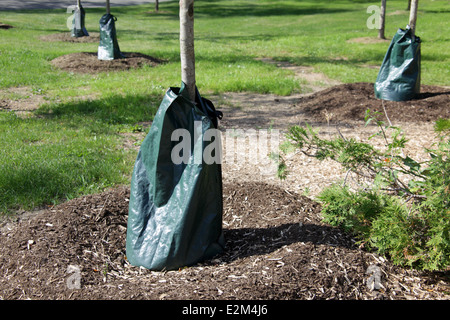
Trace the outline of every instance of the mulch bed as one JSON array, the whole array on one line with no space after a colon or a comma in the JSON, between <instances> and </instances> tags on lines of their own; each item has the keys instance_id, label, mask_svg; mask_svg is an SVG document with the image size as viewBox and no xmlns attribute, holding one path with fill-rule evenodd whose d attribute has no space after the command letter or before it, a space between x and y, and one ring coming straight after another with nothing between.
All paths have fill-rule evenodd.
<instances>
[{"instance_id":1,"label":"mulch bed","mask_svg":"<svg viewBox=\"0 0 450 320\"><path fill-rule=\"evenodd\" d=\"M39 37L39 39L43 41L54 42L61 42L82 43L99 43L100 41L100 33L98 32L88 32L89 36L76 37L72 37L70 32L64 32L66 33L61 33L51 34Z\"/></svg>"},{"instance_id":2,"label":"mulch bed","mask_svg":"<svg viewBox=\"0 0 450 320\"><path fill-rule=\"evenodd\" d=\"M422 272L395 267L386 259L363 249L351 236L321 222L320 204L306 197L288 191L278 186L261 182L232 182L224 180L224 215L223 220L226 251L210 261L176 271L156 272L131 266L126 260L125 245L129 187L121 187L99 194L82 197L32 214L15 216L18 221L0 220L0 299L154 299L159 300L190 299L194 300L275 299L450 299L450 272ZM379 111L380 101L372 98L373 84L357 83L337 86L302 98L292 107L316 120L323 119L325 110L333 115L330 121L361 120L367 107ZM425 90L418 99L400 103L386 101L385 105L392 120L427 122L440 117L448 117L449 93L445 88L424 86ZM381 287L373 290L367 283L371 276L369 269L380 267ZM80 271L80 288L69 286L75 269Z\"/></svg>"},{"instance_id":3,"label":"mulch bed","mask_svg":"<svg viewBox=\"0 0 450 320\"><path fill-rule=\"evenodd\" d=\"M273 127L277 129L286 130L293 125L302 125L306 122L314 126L318 126L329 123L334 126L339 125L356 128L355 126L363 125L367 109L381 113L379 119L388 123L383 108L383 103L390 120L394 126L402 123L415 123L420 124L431 123L440 118L450 118L450 88L436 86L422 85L420 92L415 99L401 102L381 100L374 97L374 83L359 82L357 83L339 84L311 94L298 97L288 97L289 103L278 97L267 98L262 101L245 101L241 103L246 108L239 108L218 104L216 107L224 112L224 117L221 123L221 128L266 128Z\"/></svg>"},{"instance_id":4,"label":"mulch bed","mask_svg":"<svg viewBox=\"0 0 450 320\"><path fill-rule=\"evenodd\" d=\"M97 52L80 52L64 55L56 58L51 61L52 65L65 71L71 72L86 73L113 72L139 68L145 65L156 66L165 62L164 60L152 57L144 54L133 52L121 52L124 54L125 58L109 60L99 60L98 57Z\"/></svg>"},{"instance_id":5,"label":"mulch bed","mask_svg":"<svg viewBox=\"0 0 450 320\"><path fill-rule=\"evenodd\" d=\"M126 260L125 247L129 189L124 187L72 200L44 211L33 217L4 225L1 229L0 242L0 299L189 299L277 299L430 299L449 298L442 291L446 290L445 274L435 273L423 273L397 268L383 258L359 248L352 237L335 228L322 223L320 217L320 205L306 197L290 193L281 188L261 183L224 183L224 232L227 250L210 261L176 271L156 272L131 266ZM371 291L367 285L369 276L366 272L370 265L379 266L382 271L381 289ZM80 269L80 289L74 288L68 284L73 273L71 265Z\"/></svg>"},{"instance_id":6,"label":"mulch bed","mask_svg":"<svg viewBox=\"0 0 450 320\"><path fill-rule=\"evenodd\" d=\"M325 122L327 113L331 123L345 122L349 120L353 120L359 121L363 120L367 109L381 113L384 121L384 117L383 102L390 120L393 122L431 122L441 118L450 118L450 88L435 86L422 85L420 92L415 99L397 102L377 99L374 95L374 88L373 83L362 82L337 85L329 88L301 98L295 105L297 110L304 113L315 121Z\"/></svg>"}]
</instances>

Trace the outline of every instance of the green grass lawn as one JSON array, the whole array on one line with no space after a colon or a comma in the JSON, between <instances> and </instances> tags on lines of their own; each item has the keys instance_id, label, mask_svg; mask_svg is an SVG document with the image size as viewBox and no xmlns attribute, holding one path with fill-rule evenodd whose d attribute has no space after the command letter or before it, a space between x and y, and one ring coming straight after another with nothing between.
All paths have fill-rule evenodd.
<instances>
[{"instance_id":1,"label":"green grass lawn","mask_svg":"<svg viewBox=\"0 0 450 320\"><path fill-rule=\"evenodd\" d=\"M160 13L154 13L154 4L129 7L113 7L112 12L118 19L116 23L120 48L124 52L138 52L167 60L167 64L130 71L92 75L73 74L55 69L49 61L64 54L79 52L97 52L98 43L45 42L40 40L40 36L69 31L65 24L70 14L63 10L0 11L0 21L16 27L8 30L0 30L0 99L24 99L4 90L13 87L27 87L45 97L46 103L30 117L24 119L6 111L0 111L0 211L4 212L18 208L28 209L101 190L106 187L129 182L136 152L123 149L123 133L135 130L137 123L151 120L167 88L180 85L181 79L178 34L179 30L178 1L160 3ZM380 1L346 0L335 1L253 0L197 1L195 5L196 69L198 89L205 95L229 91L245 91L286 95L303 91L302 85L290 71L256 60L263 57L309 66L333 79L345 82L375 82L378 70L366 66L380 66L389 42L368 44L349 42L350 39L365 37L377 38L377 30L367 29L366 22L370 15L366 11L367 7ZM420 1L417 34L422 38L422 84L450 86L450 56L449 49L450 3L446 0ZM386 36L391 39L398 28L404 28L408 22L409 13L405 11L407 0L389 0L387 6ZM86 8L86 29L91 32L98 32L98 22L105 10Z\"/></svg>"}]
</instances>

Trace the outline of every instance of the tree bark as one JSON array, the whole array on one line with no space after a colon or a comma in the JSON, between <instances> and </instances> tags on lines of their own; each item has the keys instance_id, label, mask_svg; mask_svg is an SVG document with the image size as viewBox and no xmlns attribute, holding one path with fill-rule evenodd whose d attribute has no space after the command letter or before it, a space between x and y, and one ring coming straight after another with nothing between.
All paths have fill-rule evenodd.
<instances>
[{"instance_id":1,"label":"tree bark","mask_svg":"<svg viewBox=\"0 0 450 320\"><path fill-rule=\"evenodd\" d=\"M412 0L411 3L410 15L409 20L409 25L412 31L413 36L415 36L416 25L417 17L418 4L419 0Z\"/></svg>"},{"instance_id":2,"label":"tree bark","mask_svg":"<svg viewBox=\"0 0 450 320\"><path fill-rule=\"evenodd\" d=\"M195 101L195 63L194 40L194 0L180 0L180 9L179 13L180 19L180 46L181 68L181 77L183 82L184 82L191 101Z\"/></svg>"},{"instance_id":3,"label":"tree bark","mask_svg":"<svg viewBox=\"0 0 450 320\"><path fill-rule=\"evenodd\" d=\"M79 9L81 6L81 0L77 0L77 5Z\"/></svg>"},{"instance_id":4,"label":"tree bark","mask_svg":"<svg viewBox=\"0 0 450 320\"><path fill-rule=\"evenodd\" d=\"M383 39L385 39L385 22L386 4L386 0L382 0L381 3L380 22L380 27L379 31L378 38Z\"/></svg>"},{"instance_id":5,"label":"tree bark","mask_svg":"<svg viewBox=\"0 0 450 320\"><path fill-rule=\"evenodd\" d=\"M411 0L408 0L408 1L407 9L405 10L410 10L411 6Z\"/></svg>"},{"instance_id":6,"label":"tree bark","mask_svg":"<svg viewBox=\"0 0 450 320\"><path fill-rule=\"evenodd\" d=\"M155 0L155 11L158 12L159 10L159 0Z\"/></svg>"},{"instance_id":7,"label":"tree bark","mask_svg":"<svg viewBox=\"0 0 450 320\"><path fill-rule=\"evenodd\" d=\"M106 10L107 14L110 14L110 0L106 0Z\"/></svg>"}]
</instances>

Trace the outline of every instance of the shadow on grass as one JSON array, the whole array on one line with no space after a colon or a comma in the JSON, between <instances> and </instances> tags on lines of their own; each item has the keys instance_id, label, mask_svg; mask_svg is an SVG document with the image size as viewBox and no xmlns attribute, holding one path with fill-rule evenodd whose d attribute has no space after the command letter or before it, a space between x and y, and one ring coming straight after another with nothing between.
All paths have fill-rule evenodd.
<instances>
[{"instance_id":1,"label":"shadow on grass","mask_svg":"<svg viewBox=\"0 0 450 320\"><path fill-rule=\"evenodd\" d=\"M71 102L48 104L35 111L36 117L24 119L12 115L6 118L7 125L3 124L0 128L6 130L5 137L12 136L11 140L5 145L0 166L0 213L18 209L30 209L48 204L52 204L86 194L100 191L109 186L123 183L131 173L133 166L134 153L122 147L122 139L118 132L124 126L135 126L140 122L152 121L162 98L151 95L115 95L104 99L69 101Z\"/></svg>"},{"instance_id":2,"label":"shadow on grass","mask_svg":"<svg viewBox=\"0 0 450 320\"><path fill-rule=\"evenodd\" d=\"M15 146L20 152L9 151L8 159L0 166L0 215L18 209L23 209L27 210L53 204L86 194L98 192L109 186L124 183L127 176L131 174L133 163L127 153L115 148L104 136L96 136L96 140L87 134L79 137L69 136L63 137L60 142L47 143L35 148L19 143Z\"/></svg>"},{"instance_id":3,"label":"shadow on grass","mask_svg":"<svg viewBox=\"0 0 450 320\"><path fill-rule=\"evenodd\" d=\"M271 16L294 15L303 15L333 13L351 11L351 9L337 8L331 8L329 0L317 0L312 4L292 4L285 2L280 3L274 2L267 3L238 1L234 2L224 2L220 0L205 0L194 4L196 17L202 15L216 17L249 16ZM159 4L160 12L154 13L154 3L143 4L139 1L130 0L123 3L114 4L111 8L112 15L131 14L156 15L174 19L178 19L179 1L174 1L163 2ZM58 1L42 1L38 3L31 1L16 2L13 7L5 7L0 10L14 10L19 13L42 14L67 11L68 4ZM83 0L82 3L87 15L90 14L100 15L105 13L105 4L100 2L92 2L88 0ZM352 1L363 3L367 1L362 0L360 1Z\"/></svg>"},{"instance_id":4,"label":"shadow on grass","mask_svg":"<svg viewBox=\"0 0 450 320\"><path fill-rule=\"evenodd\" d=\"M260 17L294 15L298 16L305 15L322 14L353 11L349 9L339 8L331 8L329 1L316 1L313 5L309 6L297 4L281 3L282 4L272 3L248 2L223 3L223 1L215 0L208 0L210 1L205 1L199 6L194 7L196 16L205 16L222 18L225 17L232 17L253 16Z\"/></svg>"},{"instance_id":5,"label":"shadow on grass","mask_svg":"<svg viewBox=\"0 0 450 320\"><path fill-rule=\"evenodd\" d=\"M294 64L298 66L311 66L319 64L340 65L352 66L356 66L362 64L375 60L373 59L382 61L384 56L380 54L378 59L374 58L373 55L369 58L365 59L360 58L356 59L350 59L346 57L340 58L335 58L315 56L310 56L288 57L290 58L284 57L272 57L276 61L286 61L290 63Z\"/></svg>"},{"instance_id":6,"label":"shadow on grass","mask_svg":"<svg viewBox=\"0 0 450 320\"><path fill-rule=\"evenodd\" d=\"M51 115L36 117L22 118L15 115L11 112L1 112L0 127L2 134L0 138L0 161L0 215L19 209L27 210L49 204L53 204L79 196L100 191L107 187L127 182L132 171L135 152L124 147L123 136L118 134L119 126L102 123L105 119L106 110L96 113L82 107L90 104L86 101L80 104L71 104L59 105L56 109L59 116Z\"/></svg>"},{"instance_id":7,"label":"shadow on grass","mask_svg":"<svg viewBox=\"0 0 450 320\"><path fill-rule=\"evenodd\" d=\"M152 121L155 114L162 100L162 96L148 95L120 95L116 94L106 98L81 100L77 100L61 103L46 104L40 107L35 113L40 117L57 118L73 117L77 116L90 117L91 119L104 124L119 124L134 125L140 122Z\"/></svg>"}]
</instances>

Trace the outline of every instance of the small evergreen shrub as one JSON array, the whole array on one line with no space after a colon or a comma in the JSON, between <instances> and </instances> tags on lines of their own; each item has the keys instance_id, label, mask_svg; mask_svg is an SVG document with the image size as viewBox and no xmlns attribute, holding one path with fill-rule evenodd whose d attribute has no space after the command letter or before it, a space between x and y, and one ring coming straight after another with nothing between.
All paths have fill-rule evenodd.
<instances>
[{"instance_id":1,"label":"small evergreen shrub","mask_svg":"<svg viewBox=\"0 0 450 320\"><path fill-rule=\"evenodd\" d=\"M341 183L335 183L321 191L318 197L323 206L322 212L324 221L334 226L338 226L354 234L361 244L368 248L388 257L396 264L424 270L447 270L450 265L450 158L450 120L442 119L436 122L435 130L438 141L428 152L429 160L420 162L402 154L407 141L401 129L380 121L378 113L373 113L368 110L366 116L366 125L374 121L380 130L375 134L381 136L385 142L385 148L376 148L370 143L359 142L354 139L346 139L341 133L333 139L321 139L311 126L302 127L296 126L290 128L287 138L294 147L304 153L320 160L331 159L340 163L347 172L345 180ZM349 188L347 180L351 173L357 183L357 188ZM279 165L283 166L283 172L287 171L282 155L285 148L280 151L281 156Z\"/></svg>"}]
</instances>

